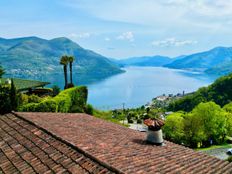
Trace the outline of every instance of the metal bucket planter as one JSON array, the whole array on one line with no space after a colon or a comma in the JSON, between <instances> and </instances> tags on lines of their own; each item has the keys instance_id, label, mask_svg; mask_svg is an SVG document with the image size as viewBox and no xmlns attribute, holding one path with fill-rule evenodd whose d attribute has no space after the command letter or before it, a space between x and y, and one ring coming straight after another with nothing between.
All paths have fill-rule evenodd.
<instances>
[{"instance_id":1,"label":"metal bucket planter","mask_svg":"<svg viewBox=\"0 0 232 174\"><path fill-rule=\"evenodd\" d=\"M161 129L156 131L152 130L148 130L147 135L147 142L152 144L161 145L163 144L163 138L162 131Z\"/></svg>"}]
</instances>

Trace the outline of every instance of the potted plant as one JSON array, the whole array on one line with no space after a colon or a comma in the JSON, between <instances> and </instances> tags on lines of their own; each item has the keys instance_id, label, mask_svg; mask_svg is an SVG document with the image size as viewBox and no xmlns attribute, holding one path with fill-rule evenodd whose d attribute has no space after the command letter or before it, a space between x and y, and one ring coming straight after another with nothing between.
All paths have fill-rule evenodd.
<instances>
[{"instance_id":1,"label":"potted plant","mask_svg":"<svg viewBox=\"0 0 232 174\"><path fill-rule=\"evenodd\" d=\"M147 138L147 142L158 145L162 145L163 144L163 140L162 129L161 129L164 124L164 121L160 119L153 119L149 118L149 119L144 120L144 124L148 126Z\"/></svg>"}]
</instances>

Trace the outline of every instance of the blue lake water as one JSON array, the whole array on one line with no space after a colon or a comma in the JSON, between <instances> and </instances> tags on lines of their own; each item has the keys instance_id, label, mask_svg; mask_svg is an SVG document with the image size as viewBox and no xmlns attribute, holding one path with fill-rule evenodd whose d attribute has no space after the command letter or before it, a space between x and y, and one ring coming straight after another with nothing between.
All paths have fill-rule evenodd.
<instances>
[{"instance_id":1,"label":"blue lake water","mask_svg":"<svg viewBox=\"0 0 232 174\"><path fill-rule=\"evenodd\" d=\"M117 108L122 108L123 103L125 103L125 107L128 108L141 106L149 102L155 97L159 95L166 94L174 94L181 93L185 90L185 93L192 92L198 89L199 87L206 86L213 82L216 79L203 74L179 70L175 70L166 68L154 67L129 67L125 69L127 73L120 74L106 79L99 82L87 85L89 90L89 95L88 102L98 109L103 109L105 110Z\"/></svg>"}]
</instances>

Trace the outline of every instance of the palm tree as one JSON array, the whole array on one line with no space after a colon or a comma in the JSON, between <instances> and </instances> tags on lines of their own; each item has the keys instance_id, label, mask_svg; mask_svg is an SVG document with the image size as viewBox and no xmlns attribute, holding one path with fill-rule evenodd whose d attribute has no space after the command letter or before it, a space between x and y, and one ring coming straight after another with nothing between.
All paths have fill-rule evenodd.
<instances>
[{"instance_id":1,"label":"palm tree","mask_svg":"<svg viewBox=\"0 0 232 174\"><path fill-rule=\"evenodd\" d=\"M69 56L69 60L70 74L70 81L73 86L72 72L72 64L75 59L73 56Z\"/></svg>"},{"instance_id":2,"label":"palm tree","mask_svg":"<svg viewBox=\"0 0 232 174\"><path fill-rule=\"evenodd\" d=\"M67 71L67 65L69 61L69 57L65 55L63 56L62 56L60 60L60 64L63 65L64 74L65 84L64 88L65 90L68 86Z\"/></svg>"}]
</instances>

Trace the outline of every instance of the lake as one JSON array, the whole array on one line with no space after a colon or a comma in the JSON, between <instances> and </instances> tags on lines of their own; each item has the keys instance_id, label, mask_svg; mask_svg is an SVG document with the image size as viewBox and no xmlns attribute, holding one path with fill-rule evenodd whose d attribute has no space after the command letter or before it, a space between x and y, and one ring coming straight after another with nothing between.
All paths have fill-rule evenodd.
<instances>
[{"instance_id":1,"label":"lake","mask_svg":"<svg viewBox=\"0 0 232 174\"><path fill-rule=\"evenodd\" d=\"M113 76L99 82L87 85L89 90L88 102L98 109L107 110L109 109L122 108L124 103L126 108L137 107L141 106L151 101L155 97L159 95L166 94L175 94L184 92L187 93L192 92L198 89L199 87L206 86L213 82L216 78L208 76L204 74L179 70L175 70L166 68L156 67L125 67L126 72L118 75Z\"/></svg>"}]
</instances>

